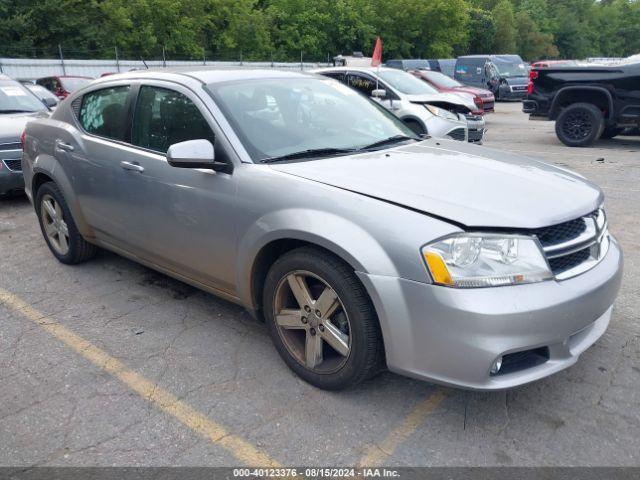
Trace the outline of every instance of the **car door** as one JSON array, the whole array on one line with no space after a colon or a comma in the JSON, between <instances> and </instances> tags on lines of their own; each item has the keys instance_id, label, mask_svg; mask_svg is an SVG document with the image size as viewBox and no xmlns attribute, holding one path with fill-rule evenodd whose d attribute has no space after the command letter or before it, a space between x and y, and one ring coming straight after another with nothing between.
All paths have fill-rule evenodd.
<instances>
[{"instance_id":1,"label":"car door","mask_svg":"<svg viewBox=\"0 0 640 480\"><path fill-rule=\"evenodd\" d=\"M170 145L188 140L207 139L214 145L217 160L232 163L226 152L230 150L223 145L223 136L203 102L193 92L179 85L156 82L139 86L135 103L132 109L131 147L120 148L119 156L113 160L118 173L112 201L115 208L110 215L122 222L120 232L124 243L138 255L183 276L231 293L235 283L236 225L236 181L230 170L226 172L203 169L176 168L169 165L166 159L166 152Z\"/></svg>"}]
</instances>

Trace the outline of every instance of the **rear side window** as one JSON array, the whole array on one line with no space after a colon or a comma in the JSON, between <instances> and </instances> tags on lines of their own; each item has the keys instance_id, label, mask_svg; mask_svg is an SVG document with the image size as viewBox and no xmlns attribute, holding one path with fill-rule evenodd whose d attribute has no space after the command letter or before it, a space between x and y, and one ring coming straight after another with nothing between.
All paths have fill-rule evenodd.
<instances>
[{"instance_id":1,"label":"rear side window","mask_svg":"<svg viewBox=\"0 0 640 480\"><path fill-rule=\"evenodd\" d=\"M83 96L79 118L82 126L87 132L95 135L121 141L125 141L126 127L125 108L130 86L119 86L93 91Z\"/></svg>"},{"instance_id":2,"label":"rear side window","mask_svg":"<svg viewBox=\"0 0 640 480\"><path fill-rule=\"evenodd\" d=\"M348 84L353 88L359 91L368 97L370 97L374 89L376 89L376 82L372 79L368 77L363 76L354 74L350 74L348 78L349 79Z\"/></svg>"},{"instance_id":3,"label":"rear side window","mask_svg":"<svg viewBox=\"0 0 640 480\"><path fill-rule=\"evenodd\" d=\"M142 86L136 104L132 135L132 143L141 147L163 153L167 151L170 145L185 141L199 139L206 139L214 144L214 135L207 122L193 102L183 94L172 90L158 87Z\"/></svg>"}]
</instances>

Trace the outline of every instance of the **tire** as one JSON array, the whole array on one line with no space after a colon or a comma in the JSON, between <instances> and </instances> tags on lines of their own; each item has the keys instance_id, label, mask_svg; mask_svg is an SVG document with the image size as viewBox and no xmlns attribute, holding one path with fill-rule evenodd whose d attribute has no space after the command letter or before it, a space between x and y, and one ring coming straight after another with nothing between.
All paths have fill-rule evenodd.
<instances>
[{"instance_id":1,"label":"tire","mask_svg":"<svg viewBox=\"0 0 640 480\"><path fill-rule=\"evenodd\" d=\"M87 242L82 236L77 228L67 204L61 192L55 183L48 182L40 186L37 191L35 203L36 211L43 236L51 252L61 263L70 265L81 263L95 256L97 252L97 247ZM62 217L59 222L60 213Z\"/></svg>"},{"instance_id":2,"label":"tire","mask_svg":"<svg viewBox=\"0 0 640 480\"><path fill-rule=\"evenodd\" d=\"M426 128L423 127L418 121L414 120L405 120L404 122L406 126L412 130L412 131L418 135L426 135L427 133Z\"/></svg>"},{"instance_id":3,"label":"tire","mask_svg":"<svg viewBox=\"0 0 640 480\"><path fill-rule=\"evenodd\" d=\"M272 339L281 357L294 372L308 383L325 390L339 390L351 387L373 376L380 371L384 363L383 345L377 316L366 291L350 267L335 257L319 249L308 247L302 247L286 253L274 263L267 274L263 294L264 316ZM298 293L306 292L310 301L306 311L291 287L292 283L299 285L300 277L306 289L297 289ZM322 298L337 298L331 304L334 308L324 309L330 303ZM330 314L315 316L316 309L322 309ZM335 348L336 338L340 339L340 349ZM308 352L321 351L320 357Z\"/></svg>"},{"instance_id":4,"label":"tire","mask_svg":"<svg viewBox=\"0 0 640 480\"><path fill-rule=\"evenodd\" d=\"M576 147L585 147L591 145L599 138L603 131L604 127L604 118L602 113L598 107L589 103L575 103L562 110L556 121L555 128L558 139L567 146Z\"/></svg>"},{"instance_id":5,"label":"tire","mask_svg":"<svg viewBox=\"0 0 640 480\"><path fill-rule=\"evenodd\" d=\"M613 126L615 127L605 127L600 138L603 139L611 139L622 133L622 132L626 129L617 127Z\"/></svg>"}]
</instances>

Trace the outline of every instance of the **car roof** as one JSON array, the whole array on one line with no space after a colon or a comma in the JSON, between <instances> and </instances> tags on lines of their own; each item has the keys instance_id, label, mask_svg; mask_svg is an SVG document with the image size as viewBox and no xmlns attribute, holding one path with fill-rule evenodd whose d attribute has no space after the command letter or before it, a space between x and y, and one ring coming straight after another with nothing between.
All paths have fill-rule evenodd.
<instances>
[{"instance_id":1,"label":"car roof","mask_svg":"<svg viewBox=\"0 0 640 480\"><path fill-rule=\"evenodd\" d=\"M95 80L93 84L105 83L125 79L143 79L156 80L165 79L168 77L185 77L198 80L203 83L208 84L239 80L286 78L296 78L313 76L311 74L301 71L294 71L265 68L260 69L254 68L199 67L178 67L154 69L138 70L106 76Z\"/></svg>"},{"instance_id":2,"label":"car roof","mask_svg":"<svg viewBox=\"0 0 640 480\"><path fill-rule=\"evenodd\" d=\"M334 67L328 67L316 69L313 70L313 73L321 74L327 72L349 72L358 71L362 72L375 73L379 71L391 71L395 72L402 71L394 68L386 67L360 66L338 66Z\"/></svg>"}]
</instances>

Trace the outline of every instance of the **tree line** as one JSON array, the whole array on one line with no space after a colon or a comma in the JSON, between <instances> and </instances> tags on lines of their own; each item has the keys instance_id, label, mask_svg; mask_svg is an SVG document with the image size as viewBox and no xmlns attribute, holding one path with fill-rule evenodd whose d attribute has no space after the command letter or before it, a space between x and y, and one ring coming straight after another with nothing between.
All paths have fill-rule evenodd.
<instances>
[{"instance_id":1,"label":"tree line","mask_svg":"<svg viewBox=\"0 0 640 480\"><path fill-rule=\"evenodd\" d=\"M231 59L293 61L321 61L340 53L349 55L353 50L371 54L377 34L383 38L383 58L447 58L472 53L518 53L527 60L547 58L581 58L597 56L626 56L640 52L640 0L0 0L0 56L21 57L57 56L59 44L66 55L81 58L113 58L117 47L121 58L159 58L162 51L167 59Z\"/></svg>"}]
</instances>

